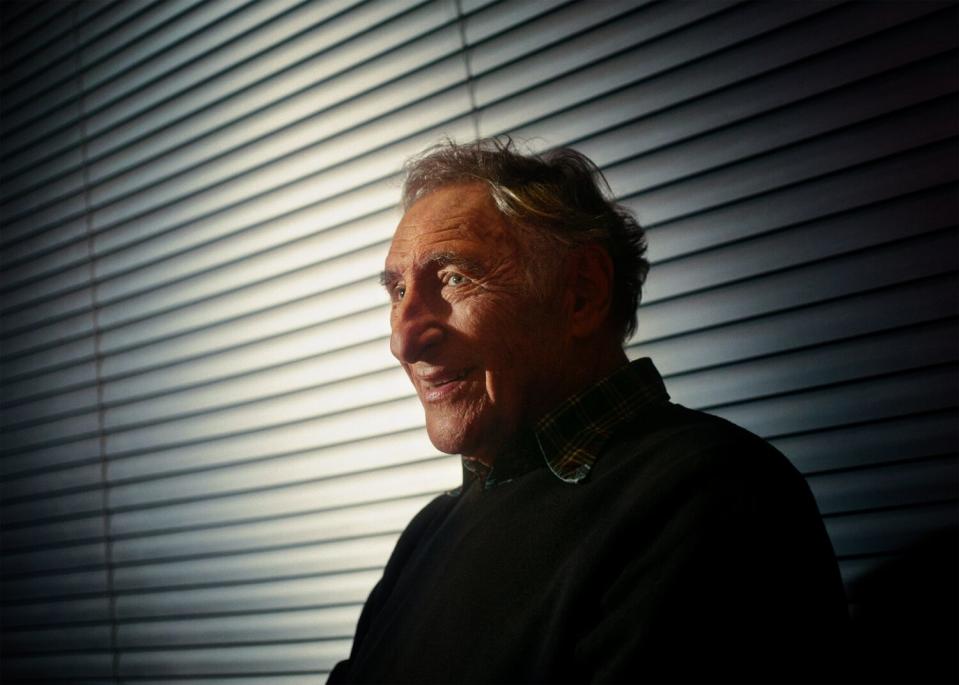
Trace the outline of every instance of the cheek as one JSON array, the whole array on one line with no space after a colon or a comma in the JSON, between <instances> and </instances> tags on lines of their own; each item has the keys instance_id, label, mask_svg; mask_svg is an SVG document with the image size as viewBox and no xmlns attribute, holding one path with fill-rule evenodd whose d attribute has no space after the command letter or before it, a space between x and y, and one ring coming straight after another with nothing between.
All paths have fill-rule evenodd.
<instances>
[{"instance_id":1,"label":"cheek","mask_svg":"<svg viewBox=\"0 0 959 685\"><path fill-rule=\"evenodd\" d=\"M490 296L470 303L462 309L465 325L471 328L477 336L485 339L500 340L507 342L515 342L523 338L530 326L540 322L545 314L543 305L532 300L526 295L521 296L505 293L498 296Z\"/></svg>"},{"instance_id":2,"label":"cheek","mask_svg":"<svg viewBox=\"0 0 959 685\"><path fill-rule=\"evenodd\" d=\"M499 388L523 386L539 377L544 366L555 366L546 363L552 356L559 339L557 335L557 314L525 294L513 290L484 294L459 303L454 307L451 322L461 340L462 350L487 369L487 386L491 394Z\"/></svg>"},{"instance_id":3,"label":"cheek","mask_svg":"<svg viewBox=\"0 0 959 685\"><path fill-rule=\"evenodd\" d=\"M551 362L554 340L550 339L546 321L537 320L535 313L527 309L522 312L516 311L502 311L489 318L483 334L483 346L480 353L487 367L487 391L493 401L500 405L526 402L528 393L537 392L550 368L556 366Z\"/></svg>"},{"instance_id":4,"label":"cheek","mask_svg":"<svg viewBox=\"0 0 959 685\"><path fill-rule=\"evenodd\" d=\"M472 307L465 313L463 331L480 354L491 361L498 359L506 360L523 354L530 336L528 310L517 306L515 302L505 301L493 301Z\"/></svg>"}]
</instances>

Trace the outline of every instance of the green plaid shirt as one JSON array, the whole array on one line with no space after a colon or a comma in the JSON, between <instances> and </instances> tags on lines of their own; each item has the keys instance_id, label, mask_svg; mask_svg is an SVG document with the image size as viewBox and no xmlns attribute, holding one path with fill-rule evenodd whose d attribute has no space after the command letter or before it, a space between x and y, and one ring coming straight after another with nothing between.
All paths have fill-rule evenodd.
<instances>
[{"instance_id":1,"label":"green plaid shirt","mask_svg":"<svg viewBox=\"0 0 959 685\"><path fill-rule=\"evenodd\" d=\"M631 420L644 408L669 399L661 377L650 359L644 358L632 362L565 401L538 421L532 431L522 437L515 451L500 459L490 468L475 460L463 459L464 477L482 478L486 489L506 482L544 464L562 481L576 484L586 478L613 432L622 424Z\"/></svg>"}]
</instances>

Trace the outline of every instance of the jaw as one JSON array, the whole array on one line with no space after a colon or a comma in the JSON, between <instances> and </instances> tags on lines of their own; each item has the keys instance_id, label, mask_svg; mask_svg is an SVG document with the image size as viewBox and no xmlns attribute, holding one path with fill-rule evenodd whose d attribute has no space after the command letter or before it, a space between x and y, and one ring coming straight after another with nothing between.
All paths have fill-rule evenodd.
<instances>
[{"instance_id":1,"label":"jaw","mask_svg":"<svg viewBox=\"0 0 959 685\"><path fill-rule=\"evenodd\" d=\"M476 384L469 384L464 388L460 388L451 399L437 402L423 402L427 431L432 444L440 451L450 454L456 454L491 462L500 444L499 438L506 428L497 419L488 397Z\"/></svg>"},{"instance_id":2,"label":"jaw","mask_svg":"<svg viewBox=\"0 0 959 685\"><path fill-rule=\"evenodd\" d=\"M426 426L428 435L432 444L440 451L449 454L462 454L466 456L472 456L478 449L477 444L482 442L479 435L483 432L478 423L478 417L472 416L470 412L457 413L452 406L432 407L426 409Z\"/></svg>"}]
</instances>

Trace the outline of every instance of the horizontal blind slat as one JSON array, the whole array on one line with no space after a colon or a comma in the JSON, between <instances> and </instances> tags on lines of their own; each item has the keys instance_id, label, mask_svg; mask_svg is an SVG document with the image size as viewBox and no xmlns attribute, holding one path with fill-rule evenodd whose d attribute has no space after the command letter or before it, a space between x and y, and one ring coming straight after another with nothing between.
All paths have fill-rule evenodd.
<instances>
[{"instance_id":1,"label":"horizontal blind slat","mask_svg":"<svg viewBox=\"0 0 959 685\"><path fill-rule=\"evenodd\" d=\"M427 494L316 512L307 512L288 517L280 517L231 525L120 537L114 543L114 557L117 564L136 563L223 554L230 554L314 543L399 533L412 516L431 500L433 495Z\"/></svg>"},{"instance_id":2,"label":"horizontal blind slat","mask_svg":"<svg viewBox=\"0 0 959 685\"><path fill-rule=\"evenodd\" d=\"M938 412L930 414L909 415L888 420L881 423L846 426L827 431L776 438L773 442L782 451L804 472L812 472L869 465L946 454L954 450L959 441L959 428L951 412Z\"/></svg>"},{"instance_id":3,"label":"horizontal blind slat","mask_svg":"<svg viewBox=\"0 0 959 685\"><path fill-rule=\"evenodd\" d=\"M955 412L956 369L954 365L907 371L893 376L860 380L833 387L809 390L784 396L742 402L725 406L709 407L708 411L761 435L766 436L827 428L848 423L878 420L898 416L905 403L917 412L947 410Z\"/></svg>"},{"instance_id":4,"label":"horizontal blind slat","mask_svg":"<svg viewBox=\"0 0 959 685\"><path fill-rule=\"evenodd\" d=\"M953 454L948 456L913 461L903 464L890 464L873 467L869 472L859 471L824 474L808 478L810 487L823 514L831 514L919 504L929 501L955 499L959 484L959 458Z\"/></svg>"},{"instance_id":5,"label":"horizontal blind slat","mask_svg":"<svg viewBox=\"0 0 959 685\"><path fill-rule=\"evenodd\" d=\"M118 632L118 644L125 648L196 646L213 643L248 643L262 641L264 633L277 641L320 639L333 635L347 637L351 635L358 620L360 605L355 606L262 613L249 616L232 616L228 618L193 618L185 620L155 621L123 624Z\"/></svg>"}]
</instances>

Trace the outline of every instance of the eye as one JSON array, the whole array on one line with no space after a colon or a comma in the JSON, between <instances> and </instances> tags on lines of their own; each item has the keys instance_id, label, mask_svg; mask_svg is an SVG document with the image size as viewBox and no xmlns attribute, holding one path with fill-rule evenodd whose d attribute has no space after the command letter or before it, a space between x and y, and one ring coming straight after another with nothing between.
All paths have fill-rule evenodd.
<instances>
[{"instance_id":1,"label":"eye","mask_svg":"<svg viewBox=\"0 0 959 685\"><path fill-rule=\"evenodd\" d=\"M456 287L465 284L469 279L461 274L456 273L452 273L446 278L446 283L451 286Z\"/></svg>"},{"instance_id":2,"label":"eye","mask_svg":"<svg viewBox=\"0 0 959 685\"><path fill-rule=\"evenodd\" d=\"M392 299L395 301L401 300L404 298L406 290L405 286L398 284L392 290Z\"/></svg>"}]
</instances>

